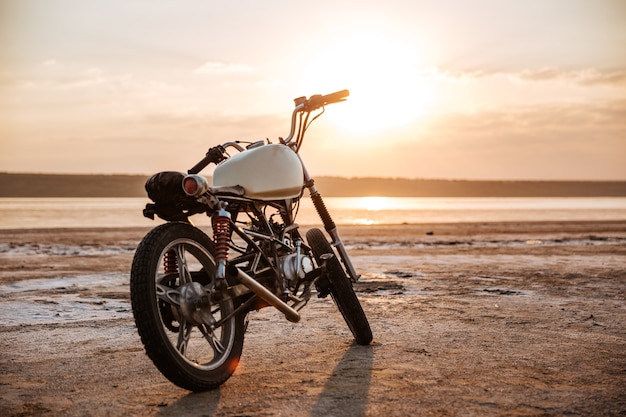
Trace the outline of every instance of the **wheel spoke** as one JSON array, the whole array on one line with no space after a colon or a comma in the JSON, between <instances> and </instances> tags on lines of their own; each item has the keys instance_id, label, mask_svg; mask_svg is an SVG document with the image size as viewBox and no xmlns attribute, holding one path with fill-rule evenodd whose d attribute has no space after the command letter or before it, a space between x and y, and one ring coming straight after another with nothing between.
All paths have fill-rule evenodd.
<instances>
[{"instance_id":1,"label":"wheel spoke","mask_svg":"<svg viewBox=\"0 0 626 417\"><path fill-rule=\"evenodd\" d=\"M209 343L215 352L220 355L224 353L226 349L216 335L214 329L209 328L209 326L205 325L201 325L199 328L205 338Z\"/></svg>"},{"instance_id":2,"label":"wheel spoke","mask_svg":"<svg viewBox=\"0 0 626 417\"><path fill-rule=\"evenodd\" d=\"M173 304L179 307L180 303L180 292L176 289L174 289L168 286L160 284L156 284L156 293L158 298L168 304Z\"/></svg>"},{"instance_id":3,"label":"wheel spoke","mask_svg":"<svg viewBox=\"0 0 626 417\"><path fill-rule=\"evenodd\" d=\"M181 319L180 328L181 329L178 334L178 340L176 348L180 353L181 355L185 356L187 349L191 333L193 326L187 323L184 319Z\"/></svg>"},{"instance_id":4,"label":"wheel spoke","mask_svg":"<svg viewBox=\"0 0 626 417\"><path fill-rule=\"evenodd\" d=\"M186 283L190 283L192 280L190 272L187 263L185 246L181 244L176 247L176 254L179 271L180 285L182 285Z\"/></svg>"}]
</instances>

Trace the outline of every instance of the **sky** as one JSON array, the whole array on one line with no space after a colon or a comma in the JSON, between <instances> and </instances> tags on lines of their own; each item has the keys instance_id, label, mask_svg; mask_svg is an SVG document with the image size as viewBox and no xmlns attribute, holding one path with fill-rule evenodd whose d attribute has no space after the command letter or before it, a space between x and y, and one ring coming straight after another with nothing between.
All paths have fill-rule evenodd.
<instances>
[{"instance_id":1,"label":"sky","mask_svg":"<svg viewBox=\"0 0 626 417\"><path fill-rule=\"evenodd\" d=\"M350 89L348 101L329 106L308 132L300 152L312 176L530 180L626 180L626 0L400 0L234 1L194 0L170 1L148 0L0 0L0 171L11 172L149 174L165 170L185 171L202 158L209 147L233 140L276 140L288 134L294 98Z\"/></svg>"}]
</instances>

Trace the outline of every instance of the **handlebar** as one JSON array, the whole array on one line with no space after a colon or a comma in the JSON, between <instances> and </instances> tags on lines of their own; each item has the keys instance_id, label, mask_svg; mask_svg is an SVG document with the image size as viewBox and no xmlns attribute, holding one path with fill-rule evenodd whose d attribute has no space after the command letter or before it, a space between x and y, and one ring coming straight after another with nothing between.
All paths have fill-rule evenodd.
<instances>
[{"instance_id":1,"label":"handlebar","mask_svg":"<svg viewBox=\"0 0 626 417\"><path fill-rule=\"evenodd\" d=\"M329 104L345 101L349 94L349 90L346 89L325 95L314 95L308 98L304 97L299 97L294 100L296 106L292 114L291 127L290 133L285 139L281 139L282 143L287 144L292 140L295 132L297 115L303 113L310 113ZM226 148L231 146L236 148L240 151L245 150L236 142L227 142L227 143L210 148L202 160L188 170L188 174L197 174L210 164L213 163L217 164L227 158L224 155ZM296 145L298 148L307 126L300 126Z\"/></svg>"},{"instance_id":2,"label":"handlebar","mask_svg":"<svg viewBox=\"0 0 626 417\"><path fill-rule=\"evenodd\" d=\"M313 111L328 104L336 103L338 102L345 101L349 94L349 90L343 90L325 95L314 95L304 102L304 111Z\"/></svg>"},{"instance_id":3,"label":"handlebar","mask_svg":"<svg viewBox=\"0 0 626 417\"><path fill-rule=\"evenodd\" d=\"M212 163L218 163L225 159L224 154L225 149L221 146L217 146L209 149L204 158L195 165L195 166L188 170L188 174L197 174L203 169L207 166Z\"/></svg>"},{"instance_id":4,"label":"handlebar","mask_svg":"<svg viewBox=\"0 0 626 417\"><path fill-rule=\"evenodd\" d=\"M327 105L344 101L349 95L349 90L346 89L325 95L314 95L307 99L303 97L296 98L294 101L296 106L292 114L290 134L282 141L285 143L289 143L293 138L295 132L297 115L302 112L309 113Z\"/></svg>"}]
</instances>

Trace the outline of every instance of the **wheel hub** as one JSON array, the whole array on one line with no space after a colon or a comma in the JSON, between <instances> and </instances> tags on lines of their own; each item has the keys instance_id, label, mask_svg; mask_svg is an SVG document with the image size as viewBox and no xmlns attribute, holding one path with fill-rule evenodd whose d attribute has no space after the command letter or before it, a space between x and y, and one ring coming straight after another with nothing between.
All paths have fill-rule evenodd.
<instances>
[{"instance_id":1,"label":"wheel hub","mask_svg":"<svg viewBox=\"0 0 626 417\"><path fill-rule=\"evenodd\" d=\"M210 325L216 322L211 313L210 304L210 298L209 294L203 286L197 282L191 282L180 287L180 309L183 316L187 322L193 325L208 324Z\"/></svg>"}]
</instances>

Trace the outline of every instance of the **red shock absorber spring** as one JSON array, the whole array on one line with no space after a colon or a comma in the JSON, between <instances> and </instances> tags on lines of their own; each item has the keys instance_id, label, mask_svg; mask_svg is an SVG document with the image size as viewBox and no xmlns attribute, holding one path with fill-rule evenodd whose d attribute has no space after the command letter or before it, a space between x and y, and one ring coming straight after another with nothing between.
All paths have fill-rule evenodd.
<instances>
[{"instance_id":1,"label":"red shock absorber spring","mask_svg":"<svg viewBox=\"0 0 626 417\"><path fill-rule=\"evenodd\" d=\"M221 210L212 217L213 236L214 248L214 256L217 261L227 261L228 255L230 236L230 218L229 213L224 210Z\"/></svg>"},{"instance_id":2,"label":"red shock absorber spring","mask_svg":"<svg viewBox=\"0 0 626 417\"><path fill-rule=\"evenodd\" d=\"M163 258L164 272L166 274L171 274L178 273L178 265L176 255L174 250L170 250L165 253Z\"/></svg>"}]
</instances>

